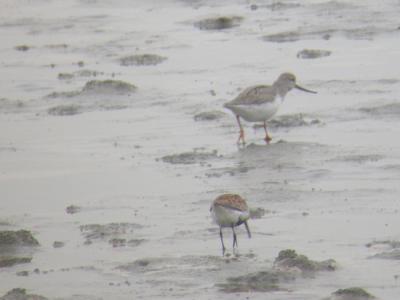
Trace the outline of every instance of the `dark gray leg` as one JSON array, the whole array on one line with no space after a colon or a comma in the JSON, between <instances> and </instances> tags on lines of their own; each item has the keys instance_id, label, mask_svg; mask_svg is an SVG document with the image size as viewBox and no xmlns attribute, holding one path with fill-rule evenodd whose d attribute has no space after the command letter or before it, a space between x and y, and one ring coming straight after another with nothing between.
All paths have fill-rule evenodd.
<instances>
[{"instance_id":1,"label":"dark gray leg","mask_svg":"<svg viewBox=\"0 0 400 300\"><path fill-rule=\"evenodd\" d=\"M248 234L248 237L251 238L251 234L247 221L244 222L246 230Z\"/></svg>"},{"instance_id":2,"label":"dark gray leg","mask_svg":"<svg viewBox=\"0 0 400 300\"><path fill-rule=\"evenodd\" d=\"M223 238L222 227L220 227L220 236L222 247L222 253L224 257L225 249L226 249L224 245Z\"/></svg>"},{"instance_id":3,"label":"dark gray leg","mask_svg":"<svg viewBox=\"0 0 400 300\"><path fill-rule=\"evenodd\" d=\"M238 247L237 238L234 228L234 226L232 226L233 238L233 248L235 248L235 244L237 248Z\"/></svg>"}]
</instances>

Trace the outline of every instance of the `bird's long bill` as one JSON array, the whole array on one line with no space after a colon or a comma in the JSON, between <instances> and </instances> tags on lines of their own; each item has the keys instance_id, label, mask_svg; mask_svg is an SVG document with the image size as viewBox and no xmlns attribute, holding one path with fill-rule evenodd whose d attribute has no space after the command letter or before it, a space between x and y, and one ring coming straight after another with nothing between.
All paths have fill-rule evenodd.
<instances>
[{"instance_id":1,"label":"bird's long bill","mask_svg":"<svg viewBox=\"0 0 400 300\"><path fill-rule=\"evenodd\" d=\"M318 92L310 90L309 90L300 86L296 84L295 87L296 88L305 92L312 93L316 94Z\"/></svg>"},{"instance_id":2,"label":"bird's long bill","mask_svg":"<svg viewBox=\"0 0 400 300\"><path fill-rule=\"evenodd\" d=\"M251 234L247 221L244 222L248 235L248 237L251 238Z\"/></svg>"}]
</instances>

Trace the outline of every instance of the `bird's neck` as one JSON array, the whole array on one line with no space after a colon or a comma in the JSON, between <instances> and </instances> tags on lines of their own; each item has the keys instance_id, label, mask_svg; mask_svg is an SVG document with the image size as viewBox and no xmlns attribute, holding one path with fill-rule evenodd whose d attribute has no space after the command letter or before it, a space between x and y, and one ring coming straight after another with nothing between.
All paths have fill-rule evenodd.
<instances>
[{"instance_id":1,"label":"bird's neck","mask_svg":"<svg viewBox=\"0 0 400 300\"><path fill-rule=\"evenodd\" d=\"M286 95L289 91L289 89L288 88L281 85L275 84L273 86L275 90L276 96L277 94L282 101L283 101Z\"/></svg>"}]
</instances>

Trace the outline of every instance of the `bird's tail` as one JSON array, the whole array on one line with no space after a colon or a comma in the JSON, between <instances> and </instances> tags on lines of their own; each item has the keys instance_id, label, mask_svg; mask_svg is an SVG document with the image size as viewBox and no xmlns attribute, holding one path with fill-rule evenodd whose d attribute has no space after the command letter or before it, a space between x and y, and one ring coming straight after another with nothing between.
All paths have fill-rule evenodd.
<instances>
[{"instance_id":1,"label":"bird's tail","mask_svg":"<svg viewBox=\"0 0 400 300\"><path fill-rule=\"evenodd\" d=\"M251 234L247 221L244 222L244 223L246 230L248 234L248 237L251 238Z\"/></svg>"}]
</instances>

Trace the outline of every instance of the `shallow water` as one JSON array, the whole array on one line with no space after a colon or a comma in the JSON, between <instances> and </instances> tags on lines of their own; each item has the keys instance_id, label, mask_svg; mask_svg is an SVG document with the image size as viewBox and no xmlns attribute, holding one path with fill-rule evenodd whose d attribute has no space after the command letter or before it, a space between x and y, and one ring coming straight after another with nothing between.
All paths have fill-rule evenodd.
<instances>
[{"instance_id":1,"label":"shallow water","mask_svg":"<svg viewBox=\"0 0 400 300\"><path fill-rule=\"evenodd\" d=\"M399 4L395 1L376 2L338 1L276 2L216 1L111 1L7 0L0 3L0 87L0 230L29 229L42 245L32 253L32 262L1 269L0 296L17 286L49 298L138 299L183 298L322 299L341 287L361 286L380 299L397 300L400 293L398 260L373 257L391 250L381 246L366 247L373 241L399 241L400 128L398 122L400 71L396 64L400 46L398 35ZM235 118L221 106L245 87L260 83L269 84L283 71L293 71L302 86L318 91L317 96L293 91L287 97L270 129L274 143L265 146L263 129L245 123L247 147L236 147L238 132ZM217 286L232 277L270 270L279 250L291 248L316 260L335 259L340 267L337 271L320 273L285 284L282 291L263 293L225 293ZM235 192L245 197L252 208L265 209L265 215L249 222L254 237L247 239L244 228L238 228L239 257L221 258L218 230L209 217L209 205L222 192ZM121 59L145 53L165 58L156 65L121 65ZM85 93L85 84L93 80L114 80L137 86L129 91L104 85ZM221 16L235 19L234 25L204 29L195 25ZM312 59L297 58L297 54L304 49L332 51L329 56ZM205 112L214 112L215 118L195 118ZM226 230L226 245L231 245L231 234ZM75 214L67 211L70 205L79 207ZM27 271L29 276L19 276L21 271Z\"/></svg>"}]
</instances>

